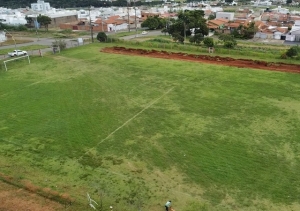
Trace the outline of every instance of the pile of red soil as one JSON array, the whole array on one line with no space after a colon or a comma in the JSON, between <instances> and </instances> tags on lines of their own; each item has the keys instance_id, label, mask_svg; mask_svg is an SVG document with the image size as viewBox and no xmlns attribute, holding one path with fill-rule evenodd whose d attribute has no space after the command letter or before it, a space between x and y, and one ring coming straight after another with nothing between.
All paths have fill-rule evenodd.
<instances>
[{"instance_id":1,"label":"pile of red soil","mask_svg":"<svg viewBox=\"0 0 300 211\"><path fill-rule=\"evenodd\" d=\"M149 57L169 59L178 60L182 60L195 62L208 63L213 64L230 66L244 68L249 68L269 70L276 71L287 72L300 73L300 65L293 64L279 63L268 62L248 59L236 59L228 57L224 57L205 55L192 54L171 52L163 51L152 50L136 49L121 47L108 47L102 49L102 52L118 54L131 55L136 55Z\"/></svg>"}]
</instances>

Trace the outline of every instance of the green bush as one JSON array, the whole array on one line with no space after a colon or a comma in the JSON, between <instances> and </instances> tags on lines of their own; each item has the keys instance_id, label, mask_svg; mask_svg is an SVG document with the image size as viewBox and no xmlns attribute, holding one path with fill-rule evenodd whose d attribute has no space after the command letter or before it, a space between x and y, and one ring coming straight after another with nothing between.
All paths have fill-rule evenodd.
<instances>
[{"instance_id":1,"label":"green bush","mask_svg":"<svg viewBox=\"0 0 300 211\"><path fill-rule=\"evenodd\" d=\"M207 37L205 37L203 41L204 45L207 47L214 47L214 42L213 38Z\"/></svg>"},{"instance_id":2,"label":"green bush","mask_svg":"<svg viewBox=\"0 0 300 211\"><path fill-rule=\"evenodd\" d=\"M296 57L300 51L299 47L297 46L293 46L287 50L286 55L289 57Z\"/></svg>"},{"instance_id":3,"label":"green bush","mask_svg":"<svg viewBox=\"0 0 300 211\"><path fill-rule=\"evenodd\" d=\"M64 40L58 39L60 40L54 40L56 41L52 42L52 46L55 47L59 47L61 51L62 50L66 49L67 44L65 40Z\"/></svg>"},{"instance_id":4,"label":"green bush","mask_svg":"<svg viewBox=\"0 0 300 211\"><path fill-rule=\"evenodd\" d=\"M100 42L105 42L107 40L107 36L106 33L103 32L99 32L97 35L97 40Z\"/></svg>"},{"instance_id":5,"label":"green bush","mask_svg":"<svg viewBox=\"0 0 300 211\"><path fill-rule=\"evenodd\" d=\"M56 38L67 38L67 35L62 33L53 33L53 36Z\"/></svg>"},{"instance_id":6,"label":"green bush","mask_svg":"<svg viewBox=\"0 0 300 211\"><path fill-rule=\"evenodd\" d=\"M171 43L171 41L169 40L158 38L153 38L155 39L148 40L148 42L152 42L165 43Z\"/></svg>"},{"instance_id":7,"label":"green bush","mask_svg":"<svg viewBox=\"0 0 300 211\"><path fill-rule=\"evenodd\" d=\"M234 42L232 41L225 41L224 43L224 47L227 48L234 48L235 46Z\"/></svg>"}]
</instances>

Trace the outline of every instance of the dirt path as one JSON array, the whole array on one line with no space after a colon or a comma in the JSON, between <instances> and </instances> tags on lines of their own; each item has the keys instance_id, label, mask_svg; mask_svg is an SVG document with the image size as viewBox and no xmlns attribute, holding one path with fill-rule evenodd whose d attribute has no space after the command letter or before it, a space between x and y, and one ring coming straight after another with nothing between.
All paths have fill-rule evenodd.
<instances>
[{"instance_id":1,"label":"dirt path","mask_svg":"<svg viewBox=\"0 0 300 211\"><path fill-rule=\"evenodd\" d=\"M133 55L145 56L149 57L169 59L178 60L190 61L195 62L206 63L220 65L230 66L242 68L249 68L260 69L285 72L300 73L300 64L298 65L281 63L277 63L261 61L256 60L236 59L228 57L224 57L204 55L181 53L163 51L151 50L137 49L133 49L122 47L110 47L102 49L102 52L118 54Z\"/></svg>"}]
</instances>

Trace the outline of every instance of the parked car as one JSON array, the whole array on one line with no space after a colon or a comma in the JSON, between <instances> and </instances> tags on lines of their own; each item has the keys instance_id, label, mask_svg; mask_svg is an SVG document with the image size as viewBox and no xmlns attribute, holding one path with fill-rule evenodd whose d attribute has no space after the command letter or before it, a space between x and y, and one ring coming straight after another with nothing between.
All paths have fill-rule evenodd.
<instances>
[{"instance_id":1,"label":"parked car","mask_svg":"<svg viewBox=\"0 0 300 211\"><path fill-rule=\"evenodd\" d=\"M140 34L145 35L149 33L146 31L144 31Z\"/></svg>"},{"instance_id":2,"label":"parked car","mask_svg":"<svg viewBox=\"0 0 300 211\"><path fill-rule=\"evenodd\" d=\"M12 57L16 56L20 56L27 55L27 51L18 50L14 50L14 51L8 53L8 56Z\"/></svg>"}]
</instances>

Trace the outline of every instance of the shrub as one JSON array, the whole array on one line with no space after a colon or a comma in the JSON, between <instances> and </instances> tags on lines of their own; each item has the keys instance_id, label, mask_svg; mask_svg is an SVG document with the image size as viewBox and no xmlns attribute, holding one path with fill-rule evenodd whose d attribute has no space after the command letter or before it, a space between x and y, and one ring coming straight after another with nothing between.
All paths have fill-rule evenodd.
<instances>
[{"instance_id":1,"label":"shrub","mask_svg":"<svg viewBox=\"0 0 300 211\"><path fill-rule=\"evenodd\" d=\"M159 38L155 38L147 41L152 42L166 43L171 43L171 41L169 40Z\"/></svg>"},{"instance_id":2,"label":"shrub","mask_svg":"<svg viewBox=\"0 0 300 211\"><path fill-rule=\"evenodd\" d=\"M207 37L205 37L203 41L204 45L207 47L213 47L214 46L214 42L213 38Z\"/></svg>"},{"instance_id":3,"label":"shrub","mask_svg":"<svg viewBox=\"0 0 300 211\"><path fill-rule=\"evenodd\" d=\"M285 52L281 54L280 57L282 59L287 59L288 58L286 54L286 52Z\"/></svg>"},{"instance_id":4,"label":"shrub","mask_svg":"<svg viewBox=\"0 0 300 211\"><path fill-rule=\"evenodd\" d=\"M174 41L177 42L183 43L184 39L185 38L178 33L174 33L172 36Z\"/></svg>"},{"instance_id":5,"label":"shrub","mask_svg":"<svg viewBox=\"0 0 300 211\"><path fill-rule=\"evenodd\" d=\"M101 42L105 42L107 40L107 36L106 33L102 32L99 32L97 35L97 40Z\"/></svg>"},{"instance_id":6,"label":"shrub","mask_svg":"<svg viewBox=\"0 0 300 211\"><path fill-rule=\"evenodd\" d=\"M224 47L227 48L234 48L235 47L235 43L232 41L225 41L224 43Z\"/></svg>"},{"instance_id":7,"label":"shrub","mask_svg":"<svg viewBox=\"0 0 300 211\"><path fill-rule=\"evenodd\" d=\"M65 40L60 40L62 39L58 40L54 40L56 41L52 42L52 46L57 47L59 47L61 51L62 50L66 49L67 44Z\"/></svg>"},{"instance_id":8,"label":"shrub","mask_svg":"<svg viewBox=\"0 0 300 211\"><path fill-rule=\"evenodd\" d=\"M297 56L300 51L300 50L298 46L293 46L287 50L286 55L289 57L293 57Z\"/></svg>"}]
</instances>

